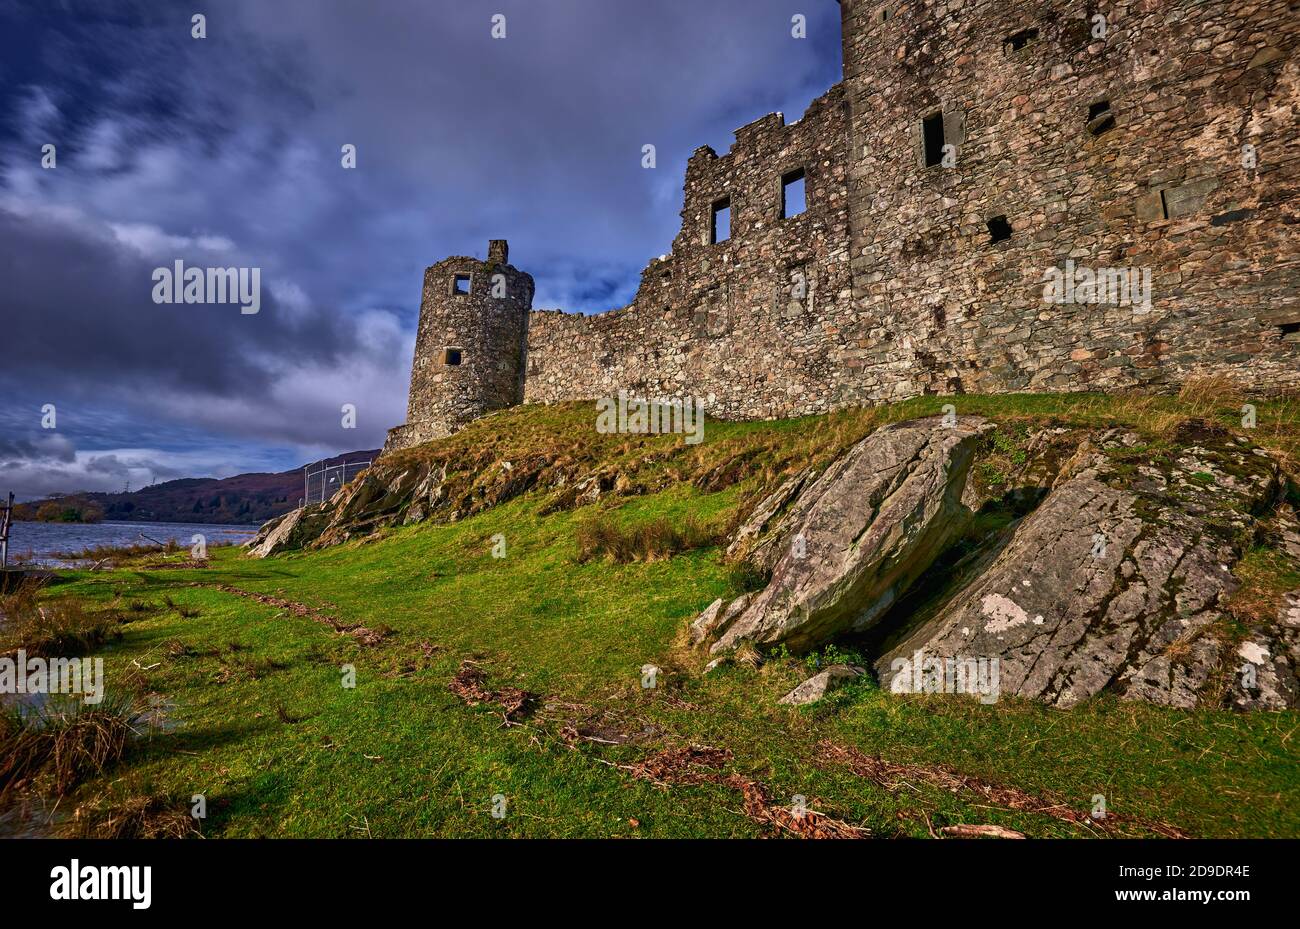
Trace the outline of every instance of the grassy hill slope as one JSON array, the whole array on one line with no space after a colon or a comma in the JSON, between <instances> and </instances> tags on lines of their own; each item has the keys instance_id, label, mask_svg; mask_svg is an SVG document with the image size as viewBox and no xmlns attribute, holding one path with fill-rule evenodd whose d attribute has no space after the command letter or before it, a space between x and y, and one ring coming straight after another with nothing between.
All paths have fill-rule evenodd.
<instances>
[{"instance_id":1,"label":"grassy hill slope","mask_svg":"<svg viewBox=\"0 0 1300 929\"><path fill-rule=\"evenodd\" d=\"M862 683L805 710L777 706L777 699L835 653L773 660L702 675L703 658L682 648L684 627L712 599L742 589L751 579L721 561L717 540L783 475L835 454L881 423L937 413L945 402L1006 424L1126 425L1157 436L1189 414L1240 426L1240 398L1209 392L1173 398L1054 396L926 398L888 407L775 423L710 423L703 446L688 449L673 437L595 436L591 406L527 407L490 417L450 440L407 452L407 459L571 460L579 472L593 465L623 477L594 503L557 502L563 492L539 489L491 501L464 517L390 529L320 551L256 561L222 550L206 568L151 558L110 574L73 573L47 595L112 619L122 637L104 648L110 686L154 704L165 723L100 774L90 771L66 791L59 830L120 835L187 808L194 793L208 798L207 836L585 836L710 837L815 834L929 837L955 825L994 824L1035 836L1300 836L1300 714L1168 710L1101 697L1066 712L1012 699L988 706L957 696L890 696ZM582 555L577 540L597 524L603 533L691 520L693 546L674 555L622 563ZM1263 544L1250 557L1242 610L1267 610L1300 582L1293 566ZM1255 438L1294 464L1300 451L1300 404L1260 402ZM1107 819L1089 819L1097 795L1106 797ZM658 666L653 689L643 686L645 665ZM792 819L801 797L817 815ZM343 687L345 665L356 669L356 687ZM506 539L506 557L492 557L497 536ZM978 479L998 481L996 459Z\"/></svg>"}]
</instances>

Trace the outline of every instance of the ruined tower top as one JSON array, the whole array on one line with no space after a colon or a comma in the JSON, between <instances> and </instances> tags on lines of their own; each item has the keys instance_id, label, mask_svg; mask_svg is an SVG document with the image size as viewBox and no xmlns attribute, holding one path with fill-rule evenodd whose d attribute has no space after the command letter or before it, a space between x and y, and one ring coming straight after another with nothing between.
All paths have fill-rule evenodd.
<instances>
[{"instance_id":1,"label":"ruined tower top","mask_svg":"<svg viewBox=\"0 0 1300 929\"><path fill-rule=\"evenodd\" d=\"M450 257L426 269L406 425L391 431L386 451L409 447L454 433L475 419L522 402L525 373L525 350L534 285L532 277L508 265L508 242L490 239L487 261L464 256Z\"/></svg>"}]
</instances>

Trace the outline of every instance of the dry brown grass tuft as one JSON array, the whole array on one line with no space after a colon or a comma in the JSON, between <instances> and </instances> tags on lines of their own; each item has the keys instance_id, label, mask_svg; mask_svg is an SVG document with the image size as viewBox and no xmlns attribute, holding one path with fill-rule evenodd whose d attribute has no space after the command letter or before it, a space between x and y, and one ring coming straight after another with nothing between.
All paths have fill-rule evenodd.
<instances>
[{"instance_id":1,"label":"dry brown grass tuft","mask_svg":"<svg viewBox=\"0 0 1300 929\"><path fill-rule=\"evenodd\" d=\"M650 562L669 558L685 552L718 543L718 534L708 530L692 518L688 518L678 527L665 517L625 529L605 515L590 519L579 525L577 531L578 561L585 562L601 557L615 563Z\"/></svg>"},{"instance_id":2,"label":"dry brown grass tuft","mask_svg":"<svg viewBox=\"0 0 1300 929\"><path fill-rule=\"evenodd\" d=\"M108 696L101 704L91 705L76 701L63 711L46 709L29 713L10 712L0 717L0 806L17 791L36 788L57 798L65 796L88 777L98 774L122 758L132 736L140 732L143 709L131 696Z\"/></svg>"},{"instance_id":3,"label":"dry brown grass tuft","mask_svg":"<svg viewBox=\"0 0 1300 929\"><path fill-rule=\"evenodd\" d=\"M1278 551L1263 547L1258 547L1246 553L1232 570L1240 585L1227 602L1228 612L1242 624L1271 626L1281 613L1286 594L1300 584L1300 574L1286 556Z\"/></svg>"},{"instance_id":4,"label":"dry brown grass tuft","mask_svg":"<svg viewBox=\"0 0 1300 929\"><path fill-rule=\"evenodd\" d=\"M1223 375L1193 379L1184 384L1178 395L1178 400L1185 408L1184 415L1211 420L1222 407L1239 407L1246 402L1246 396L1240 384L1236 379Z\"/></svg>"},{"instance_id":5,"label":"dry brown grass tuft","mask_svg":"<svg viewBox=\"0 0 1300 929\"><path fill-rule=\"evenodd\" d=\"M112 612L92 612L82 602L72 599L53 600L42 603L38 600L39 585L30 586L25 581L16 592L4 598L0 610L6 620L0 632L0 653L10 653L23 649L31 657L73 657L83 655L121 636L119 615Z\"/></svg>"},{"instance_id":6,"label":"dry brown grass tuft","mask_svg":"<svg viewBox=\"0 0 1300 929\"><path fill-rule=\"evenodd\" d=\"M0 619L8 619L21 616L29 613L35 609L41 592L45 585L45 581L35 577L25 577L10 593L0 596Z\"/></svg>"},{"instance_id":7,"label":"dry brown grass tuft","mask_svg":"<svg viewBox=\"0 0 1300 929\"><path fill-rule=\"evenodd\" d=\"M123 545L101 545L89 547L81 550L57 553L56 557L65 561L89 562L100 568L116 568L134 559L161 554L173 554L179 550L178 544L173 540L169 540L165 545L153 543L138 543Z\"/></svg>"},{"instance_id":8,"label":"dry brown grass tuft","mask_svg":"<svg viewBox=\"0 0 1300 929\"><path fill-rule=\"evenodd\" d=\"M152 795L131 798L119 803L100 801L89 802L78 807L66 828L71 837L98 839L175 839L201 836L196 820L190 815L185 801Z\"/></svg>"}]
</instances>

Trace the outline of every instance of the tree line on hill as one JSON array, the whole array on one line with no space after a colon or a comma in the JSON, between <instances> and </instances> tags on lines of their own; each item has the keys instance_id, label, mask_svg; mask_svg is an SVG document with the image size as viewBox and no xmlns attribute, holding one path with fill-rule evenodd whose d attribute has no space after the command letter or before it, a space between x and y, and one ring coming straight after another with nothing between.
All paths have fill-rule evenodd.
<instances>
[{"instance_id":1,"label":"tree line on hill","mask_svg":"<svg viewBox=\"0 0 1300 929\"><path fill-rule=\"evenodd\" d=\"M127 493L78 492L15 505L14 519L30 521L91 523L105 521L168 522L203 524L258 525L289 512L299 506L303 496L303 469L277 473L251 473L224 479L181 479L158 484ZM329 460L327 464L371 460L378 456L378 450L349 453Z\"/></svg>"}]
</instances>

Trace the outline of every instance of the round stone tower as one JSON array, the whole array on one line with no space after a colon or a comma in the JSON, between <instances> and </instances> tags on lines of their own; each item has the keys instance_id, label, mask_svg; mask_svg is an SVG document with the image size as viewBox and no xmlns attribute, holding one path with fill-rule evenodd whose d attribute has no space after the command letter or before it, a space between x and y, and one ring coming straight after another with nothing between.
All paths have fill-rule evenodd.
<instances>
[{"instance_id":1,"label":"round stone tower","mask_svg":"<svg viewBox=\"0 0 1300 929\"><path fill-rule=\"evenodd\" d=\"M487 414L522 403L526 363L528 323L534 291L533 278L509 265L507 241L491 240L486 262L467 257L451 257L426 270L409 399L407 424L390 432L385 452L409 447L454 433L468 423Z\"/></svg>"}]
</instances>

